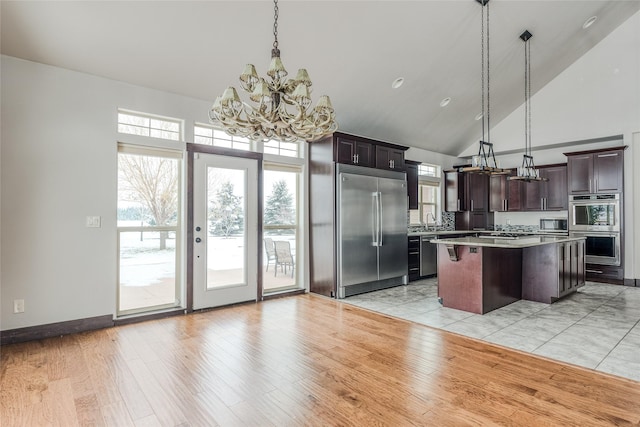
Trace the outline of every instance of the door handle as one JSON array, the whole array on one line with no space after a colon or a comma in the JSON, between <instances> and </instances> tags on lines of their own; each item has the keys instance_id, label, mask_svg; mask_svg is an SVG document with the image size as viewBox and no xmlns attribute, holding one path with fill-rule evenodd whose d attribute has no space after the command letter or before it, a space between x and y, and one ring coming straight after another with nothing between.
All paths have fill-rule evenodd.
<instances>
[{"instance_id":1,"label":"door handle","mask_svg":"<svg viewBox=\"0 0 640 427\"><path fill-rule=\"evenodd\" d=\"M372 192L372 211L373 215L372 224L372 246L379 246L378 235L379 226L378 205L378 192Z\"/></svg>"},{"instance_id":2,"label":"door handle","mask_svg":"<svg viewBox=\"0 0 640 427\"><path fill-rule=\"evenodd\" d=\"M383 215L381 197L382 196L381 192L378 192L377 203L378 201L378 229L379 235L378 242L378 246L382 246L383 244L382 222L382 217Z\"/></svg>"}]
</instances>

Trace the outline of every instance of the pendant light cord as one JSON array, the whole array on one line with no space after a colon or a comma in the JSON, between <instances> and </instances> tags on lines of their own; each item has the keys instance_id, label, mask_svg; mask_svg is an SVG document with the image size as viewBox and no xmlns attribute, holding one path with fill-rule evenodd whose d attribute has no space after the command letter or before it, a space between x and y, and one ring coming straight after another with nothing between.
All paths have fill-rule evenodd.
<instances>
[{"instance_id":1,"label":"pendant light cord","mask_svg":"<svg viewBox=\"0 0 640 427\"><path fill-rule=\"evenodd\" d=\"M489 12L489 4L488 1L482 5L481 24L481 64L482 108L482 135L481 140L485 140L485 134L486 136L486 142L490 142L490 51ZM485 82L486 84L486 102L485 99ZM485 6L486 8L486 18L485 15ZM486 32L485 29L485 20L486 22ZM485 49L486 51L486 61L485 58Z\"/></svg>"}]
</instances>

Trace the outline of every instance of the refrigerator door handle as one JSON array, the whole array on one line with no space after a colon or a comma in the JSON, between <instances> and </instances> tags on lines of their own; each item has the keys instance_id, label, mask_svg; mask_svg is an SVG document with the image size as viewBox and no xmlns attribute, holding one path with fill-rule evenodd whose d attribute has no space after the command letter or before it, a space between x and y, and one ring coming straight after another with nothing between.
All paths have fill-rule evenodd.
<instances>
[{"instance_id":1,"label":"refrigerator door handle","mask_svg":"<svg viewBox=\"0 0 640 427\"><path fill-rule=\"evenodd\" d=\"M372 246L379 246L379 242L378 240L380 223L379 219L378 210L378 197L379 193L376 192L371 193L372 197L372 209L373 213L372 228Z\"/></svg>"},{"instance_id":2,"label":"refrigerator door handle","mask_svg":"<svg viewBox=\"0 0 640 427\"><path fill-rule=\"evenodd\" d=\"M382 193L378 191L378 198L377 196L378 206L378 229L379 235L378 242L378 246L382 246L383 244L382 220L383 211L382 206Z\"/></svg>"}]
</instances>

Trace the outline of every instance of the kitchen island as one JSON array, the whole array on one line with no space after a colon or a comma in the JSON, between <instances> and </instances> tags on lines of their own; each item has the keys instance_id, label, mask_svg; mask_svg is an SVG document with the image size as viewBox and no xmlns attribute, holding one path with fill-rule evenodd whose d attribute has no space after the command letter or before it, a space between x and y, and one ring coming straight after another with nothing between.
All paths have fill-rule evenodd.
<instances>
[{"instance_id":1,"label":"kitchen island","mask_svg":"<svg viewBox=\"0 0 640 427\"><path fill-rule=\"evenodd\" d=\"M431 240L438 245L438 294L443 306L475 313L483 314L521 299L550 303L575 291L585 283L585 239L562 236L524 236L513 239L485 236L477 237L442 238Z\"/></svg>"}]
</instances>

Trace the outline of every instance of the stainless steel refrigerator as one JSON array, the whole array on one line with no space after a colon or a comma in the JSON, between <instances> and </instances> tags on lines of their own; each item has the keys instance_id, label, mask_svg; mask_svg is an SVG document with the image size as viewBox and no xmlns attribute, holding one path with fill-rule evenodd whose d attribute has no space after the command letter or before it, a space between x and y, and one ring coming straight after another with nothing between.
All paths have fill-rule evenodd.
<instances>
[{"instance_id":1,"label":"stainless steel refrigerator","mask_svg":"<svg viewBox=\"0 0 640 427\"><path fill-rule=\"evenodd\" d=\"M408 206L406 176L404 172L390 171L339 164L337 168L337 217L338 299L361 293L406 284L408 279L407 224L407 212Z\"/></svg>"}]
</instances>

